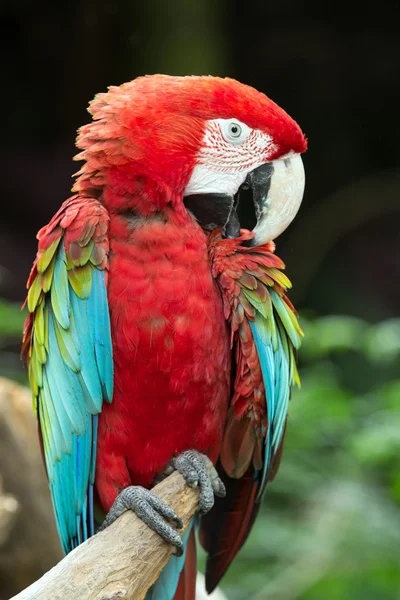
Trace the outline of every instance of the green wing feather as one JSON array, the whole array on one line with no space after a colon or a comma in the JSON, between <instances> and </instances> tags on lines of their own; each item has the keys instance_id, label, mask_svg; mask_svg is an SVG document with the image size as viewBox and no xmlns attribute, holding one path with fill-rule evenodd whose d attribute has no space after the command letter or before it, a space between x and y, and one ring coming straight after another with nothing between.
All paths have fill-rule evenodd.
<instances>
[{"instance_id":1,"label":"green wing feather","mask_svg":"<svg viewBox=\"0 0 400 600\"><path fill-rule=\"evenodd\" d=\"M219 284L224 301L226 316L231 325L232 343L235 349L236 373L233 396L227 421L221 453L221 463L228 475L235 478L243 477L252 462L257 483L259 499L265 489L267 481L274 476L279 463L286 423L291 385L300 384L296 364L296 353L301 343L302 332L297 320L296 312L284 292L292 285L282 270L285 266L274 253L274 246L271 242L262 247L248 247L241 244L250 234L242 233L242 238L234 240L222 239L219 232L210 235L209 250L213 274Z\"/></svg>"},{"instance_id":2,"label":"green wing feather","mask_svg":"<svg viewBox=\"0 0 400 600\"><path fill-rule=\"evenodd\" d=\"M59 534L64 551L68 552L94 532L93 513L93 488L95 473L97 421L104 400L111 402L113 387L112 343L106 287L108 246L107 231L109 217L106 210L98 201L88 198L74 197L64 204L49 224L38 233L39 251L28 281L27 303L29 312L24 329L23 350L27 360L34 407L39 423L47 473Z\"/></svg>"}]
</instances>

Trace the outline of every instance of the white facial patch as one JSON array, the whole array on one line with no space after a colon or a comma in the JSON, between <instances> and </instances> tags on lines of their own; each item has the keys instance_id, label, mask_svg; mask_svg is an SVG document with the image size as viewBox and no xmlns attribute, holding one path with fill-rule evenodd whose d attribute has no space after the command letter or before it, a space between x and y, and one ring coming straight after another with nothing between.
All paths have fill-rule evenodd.
<instances>
[{"instance_id":1,"label":"white facial patch","mask_svg":"<svg viewBox=\"0 0 400 600\"><path fill-rule=\"evenodd\" d=\"M244 181L247 175L247 171L230 173L215 171L202 164L197 164L194 169L191 177L184 194L186 196L196 194L225 194L234 196Z\"/></svg>"},{"instance_id":2,"label":"white facial patch","mask_svg":"<svg viewBox=\"0 0 400 600\"><path fill-rule=\"evenodd\" d=\"M301 156L290 151L283 158L272 161L268 159L277 150L271 136L258 130L254 130L236 119L217 119L207 121L202 145L197 155L196 165L184 192L184 196L199 194L221 194L234 197L246 179L247 175L262 165L270 163L273 169L270 181L265 181L265 194L258 190L256 205L257 224L254 230L255 236L253 241L255 246L259 246L276 238L284 231L294 218L298 211L302 200L305 184L305 176Z\"/></svg>"},{"instance_id":3,"label":"white facial patch","mask_svg":"<svg viewBox=\"0 0 400 600\"><path fill-rule=\"evenodd\" d=\"M216 119L207 121L202 145L197 157L197 161L189 182L185 190L184 195L217 193L234 195L250 171L265 162L267 154L274 150L274 145L270 136L258 130L254 130L238 120L234 118L230 119Z\"/></svg>"}]
</instances>

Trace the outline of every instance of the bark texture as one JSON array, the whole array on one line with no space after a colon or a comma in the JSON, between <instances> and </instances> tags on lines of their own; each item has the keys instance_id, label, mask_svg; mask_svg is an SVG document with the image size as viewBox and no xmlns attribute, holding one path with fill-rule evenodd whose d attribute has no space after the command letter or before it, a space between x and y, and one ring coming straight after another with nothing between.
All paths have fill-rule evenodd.
<instances>
[{"instance_id":1,"label":"bark texture","mask_svg":"<svg viewBox=\"0 0 400 600\"><path fill-rule=\"evenodd\" d=\"M12 599L15 600L84 600L143 600L148 589L154 582L173 551L172 547L164 542L158 535L152 531L132 512L128 511L106 530L94 536L74 550L39 580ZM175 472L155 487L153 491L168 504L182 519L185 529L191 516L196 512L198 505L198 491L189 488L180 474Z\"/></svg>"}]
</instances>

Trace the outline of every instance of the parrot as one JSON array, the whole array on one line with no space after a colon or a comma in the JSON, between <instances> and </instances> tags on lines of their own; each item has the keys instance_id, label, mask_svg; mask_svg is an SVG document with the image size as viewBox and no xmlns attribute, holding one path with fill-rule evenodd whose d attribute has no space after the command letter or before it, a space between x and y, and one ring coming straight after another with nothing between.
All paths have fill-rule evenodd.
<instances>
[{"instance_id":1,"label":"parrot","mask_svg":"<svg viewBox=\"0 0 400 600\"><path fill-rule=\"evenodd\" d=\"M299 380L296 357L303 336L295 309L285 293L292 285L283 271L285 266L275 253L275 239L290 225L301 205L306 180L302 160L308 141L297 123L264 93L233 79L210 76L174 76L157 74L142 76L96 95L88 109L93 119L78 130L76 160L83 161L72 186L72 195L38 233L38 250L27 284L27 316L24 327L22 353L26 360L41 448L62 548L66 554L130 509L174 550L145 600L194 600L195 592L197 537L207 553L206 588L211 594L243 545L255 521L268 483L275 477L281 459L291 389ZM151 488L173 471L180 472L189 486L199 488L199 511L181 536L181 519Z\"/></svg>"}]
</instances>

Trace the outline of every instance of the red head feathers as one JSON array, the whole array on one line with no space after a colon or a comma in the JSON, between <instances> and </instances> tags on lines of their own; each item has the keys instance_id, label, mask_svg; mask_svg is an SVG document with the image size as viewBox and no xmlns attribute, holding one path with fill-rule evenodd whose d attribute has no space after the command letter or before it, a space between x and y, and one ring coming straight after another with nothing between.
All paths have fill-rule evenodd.
<instances>
[{"instance_id":1,"label":"red head feathers","mask_svg":"<svg viewBox=\"0 0 400 600\"><path fill-rule=\"evenodd\" d=\"M89 111L93 117L93 122L80 129L76 145L83 150L75 159L86 161L72 190L101 197L111 210L130 206L145 214L160 208L170 201L182 196L193 170L202 147L208 121L219 119L235 119L272 140L267 154L262 159L270 161L290 153L300 153L306 151L306 140L300 128L289 115L263 94L248 86L231 79L224 79L210 76L176 77L161 75L141 77L117 87L111 86L107 93L98 94L90 105Z\"/></svg>"}]
</instances>

